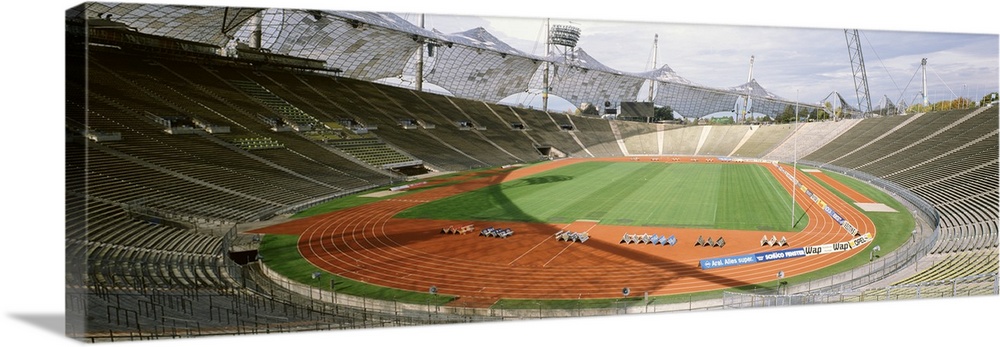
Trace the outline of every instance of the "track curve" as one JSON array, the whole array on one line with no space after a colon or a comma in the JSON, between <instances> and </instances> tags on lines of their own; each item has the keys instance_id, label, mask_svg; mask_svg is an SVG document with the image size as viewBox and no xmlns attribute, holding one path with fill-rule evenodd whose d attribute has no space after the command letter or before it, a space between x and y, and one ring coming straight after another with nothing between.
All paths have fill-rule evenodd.
<instances>
[{"instance_id":1,"label":"track curve","mask_svg":"<svg viewBox=\"0 0 1000 347\"><path fill-rule=\"evenodd\" d=\"M763 252L779 248L760 245L761 236L768 235L787 236L793 248L847 241L853 237L842 229L801 191L792 189L792 182L771 164L730 164L735 165L765 165L786 191L794 191L796 199L809 217L809 224L801 233L733 230L612 226L580 221L572 223L572 230L588 230L592 238L585 243L560 242L553 238L554 233L571 225L564 224L396 219L394 215L416 205L585 160L631 160L627 158L600 159L564 159L512 171L498 169L460 176L463 182L264 228L261 233L300 234L298 249L308 261L329 272L371 284L422 292L435 285L441 294L453 295L481 302L492 302L501 298L547 299L619 298L623 287L629 287L633 293L647 292L651 295L691 293L775 281L778 270L791 277L833 265L860 252L862 248L830 254L732 267L703 270L699 268L699 259ZM875 226L867 216L805 175L799 175L799 181L864 233L876 234ZM515 229L516 236L505 239L480 237L477 232L463 235L439 233L443 226L475 224L477 230L493 225ZM675 235L679 242L674 246L618 244L624 232ZM693 246L699 235L710 237L724 236L727 242L725 248Z\"/></svg>"}]
</instances>

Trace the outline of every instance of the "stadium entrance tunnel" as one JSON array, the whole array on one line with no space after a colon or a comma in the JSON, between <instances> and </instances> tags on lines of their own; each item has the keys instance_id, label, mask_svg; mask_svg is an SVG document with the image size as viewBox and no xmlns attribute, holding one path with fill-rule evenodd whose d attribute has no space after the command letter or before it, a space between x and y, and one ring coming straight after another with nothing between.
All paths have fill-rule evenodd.
<instances>
[{"instance_id":1,"label":"stadium entrance tunnel","mask_svg":"<svg viewBox=\"0 0 1000 347\"><path fill-rule=\"evenodd\" d=\"M549 156L551 152L552 147L550 146L537 146L535 147L541 155L545 156Z\"/></svg>"},{"instance_id":2,"label":"stadium entrance tunnel","mask_svg":"<svg viewBox=\"0 0 1000 347\"><path fill-rule=\"evenodd\" d=\"M246 265L255 261L258 260L258 249L250 249L252 250L236 251L230 251L228 254L229 258L231 259L239 265Z\"/></svg>"},{"instance_id":3,"label":"stadium entrance tunnel","mask_svg":"<svg viewBox=\"0 0 1000 347\"><path fill-rule=\"evenodd\" d=\"M550 145L544 144L542 145L536 145L535 148L539 153L542 156L550 159L555 158L563 158L567 157L566 153Z\"/></svg>"},{"instance_id":4,"label":"stadium entrance tunnel","mask_svg":"<svg viewBox=\"0 0 1000 347\"><path fill-rule=\"evenodd\" d=\"M421 164L417 165L391 168L391 171L407 176L416 176L428 173L432 171L425 167L425 166Z\"/></svg>"}]
</instances>

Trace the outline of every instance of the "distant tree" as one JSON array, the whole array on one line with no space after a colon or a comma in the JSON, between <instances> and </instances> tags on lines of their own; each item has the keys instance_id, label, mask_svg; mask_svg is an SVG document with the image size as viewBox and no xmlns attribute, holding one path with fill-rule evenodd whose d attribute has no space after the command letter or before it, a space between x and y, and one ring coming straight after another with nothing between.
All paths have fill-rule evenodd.
<instances>
[{"instance_id":1,"label":"distant tree","mask_svg":"<svg viewBox=\"0 0 1000 347\"><path fill-rule=\"evenodd\" d=\"M926 108L922 109L924 112L933 110L934 111L943 111L961 109L965 109L970 108L975 106L975 103L969 99L963 97L959 97L951 100L944 100L936 102L929 107L929 109Z\"/></svg>"},{"instance_id":2,"label":"distant tree","mask_svg":"<svg viewBox=\"0 0 1000 347\"><path fill-rule=\"evenodd\" d=\"M952 108L952 103L949 99L944 101L940 101L935 103L931 106L931 110L940 111L944 111L951 110Z\"/></svg>"},{"instance_id":3,"label":"distant tree","mask_svg":"<svg viewBox=\"0 0 1000 347\"><path fill-rule=\"evenodd\" d=\"M969 99L962 97L957 98L951 101L951 108L954 109L965 109L975 106L974 102Z\"/></svg>"},{"instance_id":4,"label":"distant tree","mask_svg":"<svg viewBox=\"0 0 1000 347\"><path fill-rule=\"evenodd\" d=\"M829 112L828 114L826 110L819 108L815 108L811 114L813 118L819 121L831 119Z\"/></svg>"},{"instance_id":5,"label":"distant tree","mask_svg":"<svg viewBox=\"0 0 1000 347\"><path fill-rule=\"evenodd\" d=\"M996 92L992 92L992 93L987 94L982 98L981 102L981 106L986 105L992 102L1000 100L1000 93Z\"/></svg>"},{"instance_id":6,"label":"distant tree","mask_svg":"<svg viewBox=\"0 0 1000 347\"><path fill-rule=\"evenodd\" d=\"M817 110L817 120L827 120L833 118L835 118L837 113L839 112L839 108L835 109L832 106L831 102L828 101L823 104L824 107ZM831 114L827 110L831 110L835 113Z\"/></svg>"},{"instance_id":7,"label":"distant tree","mask_svg":"<svg viewBox=\"0 0 1000 347\"><path fill-rule=\"evenodd\" d=\"M734 124L735 124L735 121L730 117L713 117L708 120L709 124L729 125Z\"/></svg>"},{"instance_id":8,"label":"distant tree","mask_svg":"<svg viewBox=\"0 0 1000 347\"><path fill-rule=\"evenodd\" d=\"M666 106L654 109L654 116L653 120L654 122L658 121L671 120L675 119L672 108L672 107L668 105Z\"/></svg>"},{"instance_id":9,"label":"distant tree","mask_svg":"<svg viewBox=\"0 0 1000 347\"><path fill-rule=\"evenodd\" d=\"M775 122L778 123L786 123L793 122L795 119L796 111L794 105L787 105L785 109L781 114L777 116Z\"/></svg>"}]
</instances>

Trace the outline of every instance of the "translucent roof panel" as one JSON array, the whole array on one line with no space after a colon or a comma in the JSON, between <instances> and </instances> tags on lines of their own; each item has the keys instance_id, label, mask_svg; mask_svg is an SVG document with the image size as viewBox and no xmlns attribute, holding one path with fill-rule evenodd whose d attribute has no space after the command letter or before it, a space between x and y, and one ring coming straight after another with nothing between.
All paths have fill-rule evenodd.
<instances>
[{"instance_id":1,"label":"translucent roof panel","mask_svg":"<svg viewBox=\"0 0 1000 347\"><path fill-rule=\"evenodd\" d=\"M769 92L765 89L754 79L749 82L729 89L727 90L740 94L745 95L749 92L752 97L770 98L777 99L784 99Z\"/></svg>"},{"instance_id":2,"label":"translucent roof panel","mask_svg":"<svg viewBox=\"0 0 1000 347\"><path fill-rule=\"evenodd\" d=\"M226 35L232 35L233 29L262 9L256 8L217 7L150 4L102 3L86 3L86 16L90 18L111 16L110 20L120 22L146 34L161 36L209 44L222 47L231 39Z\"/></svg>"},{"instance_id":3,"label":"translucent roof panel","mask_svg":"<svg viewBox=\"0 0 1000 347\"><path fill-rule=\"evenodd\" d=\"M439 40L446 40L446 38L434 31L421 28L411 23L405 19L393 13L373 12L332 11L323 11L323 13L341 18L345 20L352 21L374 27L378 27L396 31L403 33L416 35Z\"/></svg>"},{"instance_id":4,"label":"translucent roof panel","mask_svg":"<svg viewBox=\"0 0 1000 347\"><path fill-rule=\"evenodd\" d=\"M577 106L583 103L602 104L607 100L616 105L622 101L636 101L639 90L646 79L632 74L623 73L605 66L601 64L581 50L577 50L574 59L555 58L563 63L552 64L549 71L550 92L563 98ZM531 85L539 88L543 85L544 69L539 69L531 79Z\"/></svg>"},{"instance_id":5,"label":"translucent roof panel","mask_svg":"<svg viewBox=\"0 0 1000 347\"><path fill-rule=\"evenodd\" d=\"M747 93L734 90L724 90L672 83L659 82L654 100L657 105L669 106L674 110L686 117L702 117L713 113L734 111L737 101ZM775 117L786 109L789 105L794 106L796 102L767 97L752 97L751 112L760 113ZM798 104L803 107L815 107L818 105ZM762 93L766 93L761 86Z\"/></svg>"},{"instance_id":6,"label":"translucent roof panel","mask_svg":"<svg viewBox=\"0 0 1000 347\"><path fill-rule=\"evenodd\" d=\"M587 69L612 73L617 74L628 74L628 73L611 68L598 61L581 48L577 48L568 54L562 54L555 52L550 55L550 60L558 64L567 64Z\"/></svg>"},{"instance_id":7,"label":"translucent roof panel","mask_svg":"<svg viewBox=\"0 0 1000 347\"><path fill-rule=\"evenodd\" d=\"M479 27L462 32L445 35L445 39L450 42L476 48L482 48L510 55L518 55L524 57L531 56L514 48L497 38L482 27Z\"/></svg>"},{"instance_id":8,"label":"translucent roof panel","mask_svg":"<svg viewBox=\"0 0 1000 347\"><path fill-rule=\"evenodd\" d=\"M274 53L327 61L328 67L341 69L346 77L371 81L387 77L400 75L404 66L419 44L407 33L378 26L374 26L324 12L301 10L268 10L262 19L262 46ZM236 37L243 41L249 40L250 30L248 23Z\"/></svg>"},{"instance_id":9,"label":"translucent roof panel","mask_svg":"<svg viewBox=\"0 0 1000 347\"><path fill-rule=\"evenodd\" d=\"M616 105L622 101L636 101L638 92L645 80L629 75L620 75L594 70L590 70L572 66L557 66L550 78L550 87L551 93L562 97L578 106L582 103L603 104L606 100Z\"/></svg>"},{"instance_id":10,"label":"translucent roof panel","mask_svg":"<svg viewBox=\"0 0 1000 347\"><path fill-rule=\"evenodd\" d=\"M418 48L424 43L434 44L434 56L425 55L424 80L448 90L458 97L495 102L514 94L542 88L544 61L552 62L549 81L551 93L566 99L573 104L634 101L645 81L656 80L659 87L653 101L659 105L669 105L685 116L698 116L732 110L738 98L749 93L754 97L753 111L774 115L793 103L769 93L755 81L732 88L717 88L695 85L665 65L655 70L633 73L620 71L602 64L580 48L543 57L526 54L501 41L481 27L451 34L421 28L393 13L333 11L296 9L269 9L148 4L86 3L84 13L86 17L108 16L143 33L223 46L231 43L232 38L250 44L253 29L251 17L260 12L262 34L260 46L274 53L326 61L328 67L340 69L346 77L369 81L415 75Z\"/></svg>"},{"instance_id":11,"label":"translucent roof panel","mask_svg":"<svg viewBox=\"0 0 1000 347\"><path fill-rule=\"evenodd\" d=\"M528 89L531 76L541 65L540 61L462 45L454 45L450 48L446 47L436 47L434 64L429 67L425 65L424 76L427 81L443 87L459 97L468 98L490 102L497 102L506 97L516 93L523 92Z\"/></svg>"},{"instance_id":12,"label":"translucent roof panel","mask_svg":"<svg viewBox=\"0 0 1000 347\"><path fill-rule=\"evenodd\" d=\"M664 82L676 83L690 85L696 85L696 84L681 76L666 64L665 64L658 69L636 74L639 76L648 79Z\"/></svg>"},{"instance_id":13,"label":"translucent roof panel","mask_svg":"<svg viewBox=\"0 0 1000 347\"><path fill-rule=\"evenodd\" d=\"M770 99L751 99L753 103L751 111L755 113L762 113L771 116L776 116L782 113L787 107L792 106L792 107L796 106L794 102L789 102ZM804 111L810 107L816 107L813 105L799 104L800 110Z\"/></svg>"},{"instance_id":14,"label":"translucent roof panel","mask_svg":"<svg viewBox=\"0 0 1000 347\"><path fill-rule=\"evenodd\" d=\"M673 110L686 117L700 117L717 112L732 111L739 96L735 94L723 93L719 91L711 89L680 84L659 82L654 99L654 104L664 106L670 106Z\"/></svg>"}]
</instances>

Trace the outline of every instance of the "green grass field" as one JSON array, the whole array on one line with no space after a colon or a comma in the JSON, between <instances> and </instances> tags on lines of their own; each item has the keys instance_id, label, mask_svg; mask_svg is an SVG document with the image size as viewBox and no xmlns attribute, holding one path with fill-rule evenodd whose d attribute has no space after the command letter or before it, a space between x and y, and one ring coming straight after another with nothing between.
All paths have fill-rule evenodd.
<instances>
[{"instance_id":1,"label":"green grass field","mask_svg":"<svg viewBox=\"0 0 1000 347\"><path fill-rule=\"evenodd\" d=\"M778 183L764 166L744 165L676 163L585 162L428 204L406 211L404 215L416 218L447 218L538 221L549 218L585 219L599 214L606 224L632 219L634 225L655 223L668 215L680 220L715 224L736 223L744 226L730 229L750 229L768 222L778 226L790 224L789 207L790 197L778 187ZM455 298L375 286L323 271L303 259L295 247L299 237L292 235L265 235L259 251L268 266L294 281L327 290L331 279L335 280L337 293L409 303L443 305ZM873 199L894 208L897 212L864 212L877 226L878 234L874 243L880 244L884 255L906 241L915 223L904 206L888 195L859 181L831 172L826 174ZM560 300L503 299L493 307L512 309L570 309L644 305L640 297L624 299ZM869 253L860 252L847 260L816 271L786 279L791 284L828 277L868 263ZM385 199L354 196L329 202L297 214L294 218L324 213ZM718 297L723 290L688 294L650 297L650 304L680 303ZM772 281L724 291L752 292L773 287L776 282ZM593 200L587 203L577 199L560 202L548 197L552 194L577 195ZM796 224L800 228L809 222L803 218ZM653 203L649 202L665 194L669 197ZM319 279L311 278L312 272L322 272ZM706 209L715 209L715 216L710 218ZM697 215L700 219L684 216L685 212ZM799 179L812 179L811 175L804 173ZM848 201L840 192L833 192ZM685 200L696 202L684 205ZM667 214L656 214L668 209ZM650 218L640 223L639 218ZM821 185L831 188L817 179Z\"/></svg>"},{"instance_id":2,"label":"green grass field","mask_svg":"<svg viewBox=\"0 0 1000 347\"><path fill-rule=\"evenodd\" d=\"M659 226L749 230L799 231L809 223L801 207L795 206L796 224L792 229L791 198L765 166L697 163L673 163L605 162L596 161L579 163L414 207L396 216L400 218L459 219L567 223L583 219L600 220L602 224L641 226Z\"/></svg>"}]
</instances>

